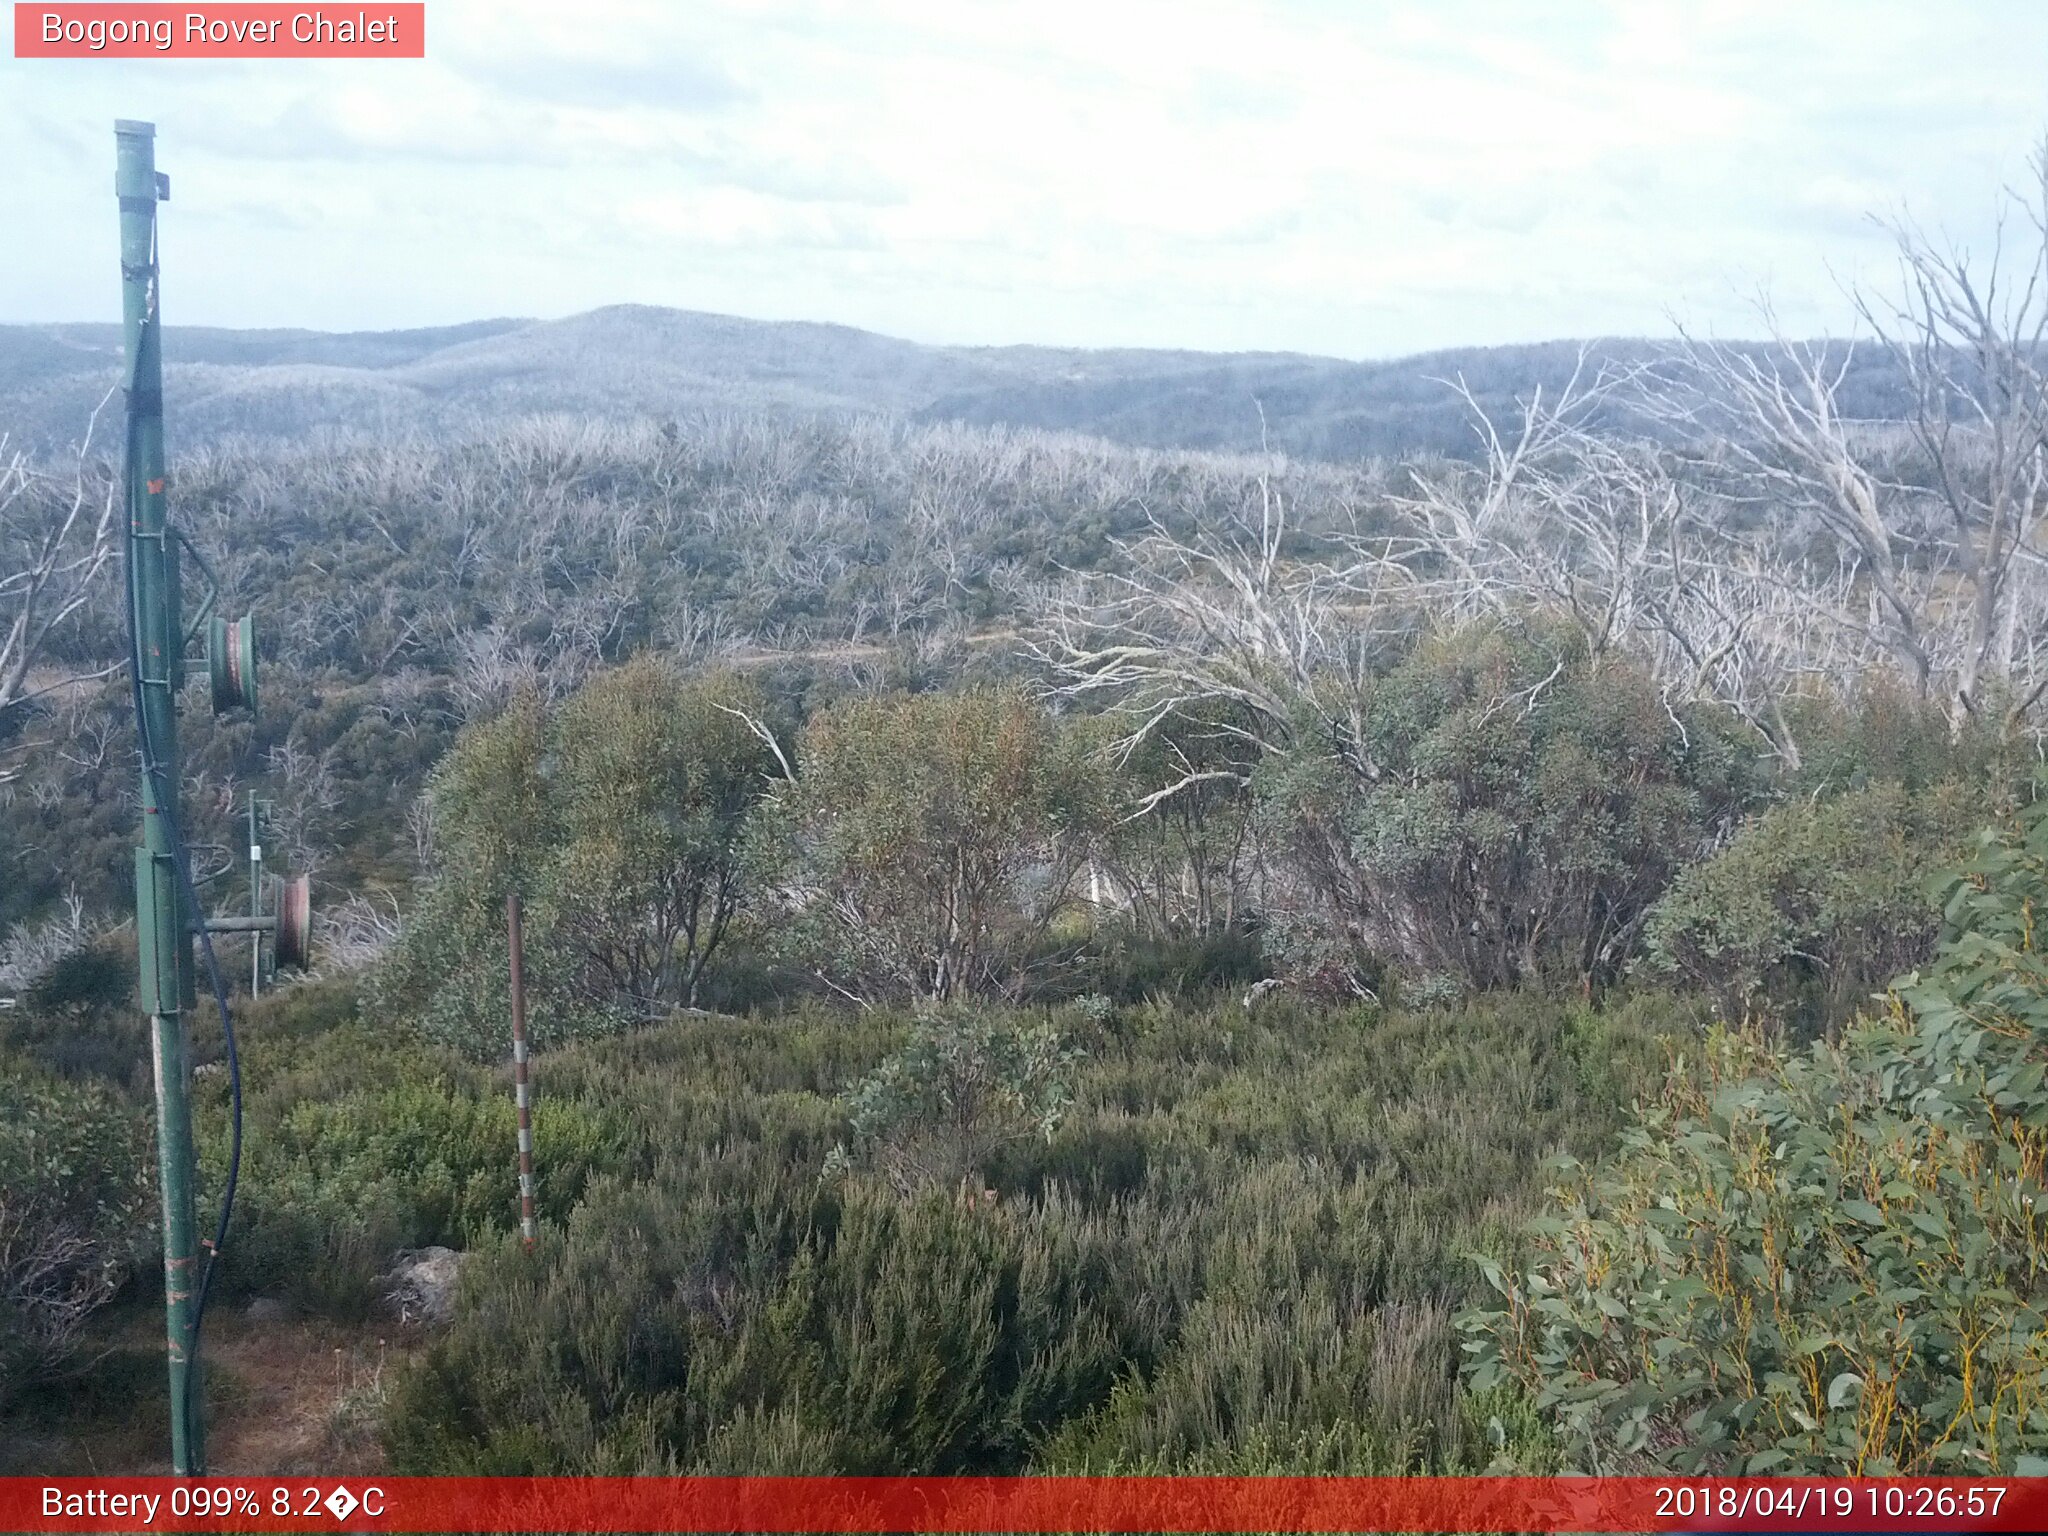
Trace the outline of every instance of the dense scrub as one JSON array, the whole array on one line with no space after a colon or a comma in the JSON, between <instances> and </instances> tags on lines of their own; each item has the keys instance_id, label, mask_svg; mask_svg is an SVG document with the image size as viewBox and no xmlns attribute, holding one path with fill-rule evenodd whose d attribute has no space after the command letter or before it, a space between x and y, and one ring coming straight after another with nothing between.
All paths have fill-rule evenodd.
<instances>
[{"instance_id":1,"label":"dense scrub","mask_svg":"<svg viewBox=\"0 0 2048 1536\"><path fill-rule=\"evenodd\" d=\"M546 418L478 426L450 437L223 445L184 457L173 467L180 519L223 582L225 612L257 611L264 711L214 720L194 697L183 724L191 837L221 855L237 845L234 797L254 786L279 803L278 844L329 900L403 889L418 849L407 811L463 723L497 712L521 687L558 697L595 669L649 650L683 662L743 665L802 702L879 684L918 687L1019 671L1011 646L972 646L975 634L1009 635L1027 621L1040 589L1073 571L1113 568L1152 510L1184 528L1239 502L1266 473L1294 497L1307 534L1373 517L1385 477L1378 466L1284 465L1203 453L1154 453L1035 433L737 414L676 421L583 422ZM60 689L0 712L0 932L48 911L75 889L93 914L122 910L128 896L135 787L126 687L117 680ZM105 579L52 639L44 663L65 672L94 673L124 649L117 583Z\"/></svg>"},{"instance_id":2,"label":"dense scrub","mask_svg":"<svg viewBox=\"0 0 2048 1536\"><path fill-rule=\"evenodd\" d=\"M1105 721L1005 687L794 697L753 678L638 661L551 696L526 689L460 733L411 829L422 870L404 939L374 973L297 986L242 1009L249 1140L222 1304L263 1293L346 1318L370 1312L397 1250L440 1242L473 1255L457 1317L390 1401L390 1454L417 1470L1450 1470L1635 1455L1673 1443L1657 1414L1592 1427L1546 1375L1558 1348L1525 1340L1461 1388L1452 1319L1482 1298L1475 1250L1516 1283L1548 1153L1602 1168L1632 1098L1662 1080L1667 1050L1697 1064L1712 1004L1816 1031L1933 940L1913 879L2016 783L2004 763L1919 710L1910 740L1848 708L1805 722L1806 765L1773 770L1751 737L1704 705L1672 710L1637 670L1535 622L1393 636L1351 682L1378 776L1337 758L1308 718L1286 753L1249 750L1227 717L1188 715L1162 743L1119 758ZM140 1100L121 940L78 930L1 1026L36 1114L62 1113L67 1092ZM502 1061L503 895L529 897L544 1241L532 1256L514 1242L513 1107ZM1614 1243L1640 1243L1693 1140L1650 1118L1625 1156ZM207 1202L223 1174L228 1090L211 1030L195 1031ZM1713 1350L1711 1317L1645 1306L1673 1350ZM91 1148L93 1178L146 1185L146 1147ZM1158 820L1133 816L1162 769L1206 775ZM1696 1065L1672 1079L1669 1117L1710 1115ZM1767 1113L1797 1125L1832 1102L1800 1088ZM1645 990L1659 964L1697 990L1697 1001ZM1762 1455L1745 1420L1714 1445Z\"/></svg>"},{"instance_id":3,"label":"dense scrub","mask_svg":"<svg viewBox=\"0 0 2048 1536\"><path fill-rule=\"evenodd\" d=\"M1071 1100L1050 1136L994 1137L969 1188L829 1164L861 1103L860 1086L903 1040L909 1019L811 1012L776 1024L697 1020L554 1054L538 1073L542 1105L591 1110L632 1129L632 1147L572 1205L543 1166L547 1235L532 1256L506 1237L480 1245L458 1320L396 1396L388 1435L396 1463L409 1470L947 1471L1231 1464L1391 1468L1480 1466L1492 1453L1484 1410L1454 1407L1450 1312L1475 1285L1467 1248L1510 1253L1540 1156L1560 1148L1589 1154L1611 1133L1628 1093L1660 1070L1659 1032L1691 1026L1685 1010L1654 1002L1608 1014L1504 997L1444 1015L1307 1008L1068 1008L1036 1017L1068 1046Z\"/></svg>"},{"instance_id":4,"label":"dense scrub","mask_svg":"<svg viewBox=\"0 0 2048 1536\"><path fill-rule=\"evenodd\" d=\"M516 1243L510 1080L433 1043L396 1039L345 982L292 987L242 1010L248 1149L217 1305L268 1294L331 1317L367 1314L395 1250L438 1241L472 1253L457 1319L392 1396L386 1437L396 1464L418 1470L713 1468L744 1471L1161 1468L1475 1468L1505 1449L1541 1462L1547 1436L1510 1396L1460 1397L1449 1318L1477 1284L1467 1249L1511 1258L1545 1153L1595 1153L1698 1015L1655 996L1605 1011L1510 994L1447 1011L1406 1013L1216 998L859 1014L815 1003L781 1016L688 1018L546 1053L536 1068L542 1243L530 1256ZM217 1197L225 1150L226 1080L211 1068L198 1078L205 1204ZM96 1158L147 1188L147 1138Z\"/></svg>"}]
</instances>

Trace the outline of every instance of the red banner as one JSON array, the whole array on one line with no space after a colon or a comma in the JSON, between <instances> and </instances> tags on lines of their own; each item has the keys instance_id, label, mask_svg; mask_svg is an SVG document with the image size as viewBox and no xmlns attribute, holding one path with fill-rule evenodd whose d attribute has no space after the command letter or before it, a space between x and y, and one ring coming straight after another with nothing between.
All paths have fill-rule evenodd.
<instances>
[{"instance_id":1,"label":"red banner","mask_svg":"<svg viewBox=\"0 0 2048 1536\"><path fill-rule=\"evenodd\" d=\"M424 58L425 3L378 3L357 7L248 3L180 5L104 3L19 3L14 4L14 51L16 58Z\"/></svg>"},{"instance_id":2,"label":"red banner","mask_svg":"<svg viewBox=\"0 0 2048 1536\"><path fill-rule=\"evenodd\" d=\"M2048 1479L1902 1480L1831 1479L1526 1478L444 1478L220 1478L0 1478L0 1530L15 1532L771 1532L780 1533L1351 1532L1733 1532L2039 1531L2048 1528Z\"/></svg>"}]
</instances>

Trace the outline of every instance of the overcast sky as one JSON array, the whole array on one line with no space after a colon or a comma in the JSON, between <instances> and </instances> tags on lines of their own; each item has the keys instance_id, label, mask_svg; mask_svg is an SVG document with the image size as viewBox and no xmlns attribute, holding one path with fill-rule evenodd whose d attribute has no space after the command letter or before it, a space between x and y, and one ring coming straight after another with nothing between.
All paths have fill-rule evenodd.
<instances>
[{"instance_id":1,"label":"overcast sky","mask_svg":"<svg viewBox=\"0 0 2048 1536\"><path fill-rule=\"evenodd\" d=\"M713 0L429 0L426 61L0 61L0 321L110 319L119 311L111 120L153 118L176 197L163 216L166 316L174 323L388 329L508 314L552 317L626 300L771 318L827 319L926 341L1302 350L1354 357L1563 336L1669 333L1673 317L1728 335L1758 330L1748 305L1761 287L1795 331L1846 329L1843 282L1887 273L1886 244L1864 216L1900 208L1976 247L2048 119L2048 5L2036 3L1470 3L878 0L799 5Z\"/></svg>"}]
</instances>

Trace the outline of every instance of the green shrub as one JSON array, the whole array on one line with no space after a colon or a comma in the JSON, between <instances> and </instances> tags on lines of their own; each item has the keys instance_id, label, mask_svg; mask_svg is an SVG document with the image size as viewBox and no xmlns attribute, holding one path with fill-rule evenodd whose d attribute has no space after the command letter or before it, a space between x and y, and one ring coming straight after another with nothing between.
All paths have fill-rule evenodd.
<instances>
[{"instance_id":1,"label":"green shrub","mask_svg":"<svg viewBox=\"0 0 2048 1536\"><path fill-rule=\"evenodd\" d=\"M1062 979L1058 987L1043 987L1033 994L1037 997L1097 993L1119 1003L1135 1003L1157 998L1174 998L1198 1005L1208 1002L1218 990L1243 989L1267 975L1268 968L1258 933L1243 927L1214 929L1210 931L1159 935L1118 923L1098 924L1073 973Z\"/></svg>"},{"instance_id":2,"label":"green shrub","mask_svg":"<svg viewBox=\"0 0 2048 1536\"><path fill-rule=\"evenodd\" d=\"M1071 1075L1080 1056L1049 1023L1023 1027L988 1017L955 1011L919 1019L906 1044L844 1098L855 1149L876 1162L898 1187L980 1188L980 1176L999 1149L1035 1135L1049 1142L1072 1100ZM846 1148L835 1148L834 1166L847 1163Z\"/></svg>"},{"instance_id":3,"label":"green shrub","mask_svg":"<svg viewBox=\"0 0 2048 1536\"><path fill-rule=\"evenodd\" d=\"M1978 710L1958 725L1938 698L1918 698L1900 681L1879 675L1866 680L1851 700L1824 694L1789 700L1785 711L1799 746L1799 763L1785 774L1782 791L1787 798L1816 798L1889 784L1917 793L1962 781L1982 785L1996 798L2023 788L2035 754L2025 734L2004 728L2003 708L1986 697Z\"/></svg>"},{"instance_id":4,"label":"green shrub","mask_svg":"<svg viewBox=\"0 0 2048 1536\"><path fill-rule=\"evenodd\" d=\"M222 1279L231 1290L283 1295L331 1315L359 1316L376 1300L374 1282L400 1249L438 1243L462 1249L517 1224L516 1115L508 1074L485 1072L436 1047L399 1043L317 994L293 1007L276 1005L244 1033L245 1144L236 1208ZM629 1130L602 1106L538 1095L532 1118L543 1216L566 1216L594 1170L630 1166L634 1153ZM227 1084L216 1074L202 1079L196 1107L203 1173L202 1206L217 1201L227 1153Z\"/></svg>"},{"instance_id":5,"label":"green shrub","mask_svg":"<svg viewBox=\"0 0 2048 1536\"><path fill-rule=\"evenodd\" d=\"M1982 787L1952 782L1917 793L1890 782L1825 798L1788 800L1752 820L1716 855L1681 872L1652 916L1645 940L1649 972L1699 986L1715 998L1727 1019L1791 1020L1813 1030L1838 1023L1893 976L1926 958L1938 933L1938 916L1926 890L1927 872L1954 860L1990 808Z\"/></svg>"},{"instance_id":6,"label":"green shrub","mask_svg":"<svg viewBox=\"0 0 2048 1536\"><path fill-rule=\"evenodd\" d=\"M288 1041L308 1041L362 1018L360 978L344 975L291 981L267 990L260 996L238 998L235 1015L240 1040L258 1047Z\"/></svg>"},{"instance_id":7,"label":"green shrub","mask_svg":"<svg viewBox=\"0 0 2048 1536\"><path fill-rule=\"evenodd\" d=\"M855 1188L842 1203L785 1185L774 1203L658 1180L600 1192L539 1255L498 1248L467 1286L467 1313L397 1391L388 1435L396 1464L415 1471L745 1470L792 1460L819 1470L877 1474L1015 1463L1048 1419L1109 1388L1108 1333L1077 1286L1019 1294L1032 1268L1028 1231L935 1194L910 1203ZM745 1425L761 1425L766 1448L746 1436Z\"/></svg>"},{"instance_id":8,"label":"green shrub","mask_svg":"<svg viewBox=\"0 0 2048 1536\"><path fill-rule=\"evenodd\" d=\"M1268 912L1273 948L1298 972L1372 984L1387 963L1416 975L1449 975L1478 990L1548 980L1600 985L1616 978L1634 952L1644 917L1676 873L1761 786L1757 754L1725 713L1701 708L1674 713L1649 675L1622 659L1593 657L1576 634L1533 623L1473 626L1423 637L1399 663L1356 684L1357 752L1335 753L1309 722L1296 733L1307 746L1262 764L1252 779L1269 845L1292 863L1304 896Z\"/></svg>"},{"instance_id":9,"label":"green shrub","mask_svg":"<svg viewBox=\"0 0 2048 1536\"><path fill-rule=\"evenodd\" d=\"M1898 981L1889 1007L1798 1053L1722 1034L1696 1072L1674 1074L1665 1096L1642 1112L1611 1169L1575 1177L1533 1232L1538 1256L1520 1272L1486 1264L1499 1303L1468 1318L1475 1383L1518 1382L1548 1415L1580 1468L1607 1471L1666 1465L1688 1470L1881 1475L1982 1474L2034 1467L2048 1450L2048 1288L2039 1258L2048 1239L2048 1097L2042 1055L2048 1040L2048 963L2035 926L2048 894L2048 807L2029 808L1944 883L1946 938L1932 967Z\"/></svg>"},{"instance_id":10,"label":"green shrub","mask_svg":"<svg viewBox=\"0 0 2048 1536\"><path fill-rule=\"evenodd\" d=\"M431 781L436 863L397 947L375 980L378 1010L414 1018L428 1035L482 1061L509 1050L505 896L515 888L524 899L530 1037L537 1049L612 1030L699 1000L750 879L743 832L773 765L769 750L740 716L761 707L751 685L727 674L682 680L649 656L593 678L557 709L523 696L497 718L467 728Z\"/></svg>"},{"instance_id":11,"label":"green shrub","mask_svg":"<svg viewBox=\"0 0 2048 1536\"><path fill-rule=\"evenodd\" d=\"M774 820L762 831L793 850L790 880L804 895L789 927L796 956L839 993L876 1000L1014 996L1055 920L1070 907L1070 890L1090 841L1106 820L1108 782L1086 741L1015 691L980 690L954 695L897 695L839 703L813 716L803 735L798 780L778 791Z\"/></svg>"},{"instance_id":12,"label":"green shrub","mask_svg":"<svg viewBox=\"0 0 2048 1536\"><path fill-rule=\"evenodd\" d=\"M23 1000L30 1009L52 1013L77 1013L117 1008L129 1004L134 994L135 968L132 954L122 955L118 946L92 943L61 956L30 985Z\"/></svg>"},{"instance_id":13,"label":"green shrub","mask_svg":"<svg viewBox=\"0 0 2048 1536\"><path fill-rule=\"evenodd\" d=\"M1192 1308L1173 1351L1149 1383L1127 1380L1100 1410L1067 1426L1044 1449L1045 1470L1064 1475L1287 1472L1364 1475L1469 1468L1479 1456L1455 1397L1449 1313L1440 1303L1393 1303L1372 1310L1343 1310L1313 1278L1304 1290L1255 1299L1203 1300Z\"/></svg>"},{"instance_id":14,"label":"green shrub","mask_svg":"<svg viewBox=\"0 0 2048 1536\"><path fill-rule=\"evenodd\" d=\"M0 1054L0 1404L32 1378L46 1377L67 1364L87 1319L150 1254L153 1232L150 1121L135 1106L99 1084L68 1082L21 1058Z\"/></svg>"}]
</instances>

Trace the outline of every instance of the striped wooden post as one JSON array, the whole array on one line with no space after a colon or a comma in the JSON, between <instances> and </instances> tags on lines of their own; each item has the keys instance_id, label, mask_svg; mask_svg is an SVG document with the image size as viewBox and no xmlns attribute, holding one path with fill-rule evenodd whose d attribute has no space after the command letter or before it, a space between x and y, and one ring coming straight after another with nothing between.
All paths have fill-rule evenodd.
<instances>
[{"instance_id":1,"label":"striped wooden post","mask_svg":"<svg viewBox=\"0 0 2048 1536\"><path fill-rule=\"evenodd\" d=\"M531 1252L535 1242L535 1184L532 1155L531 1098L525 1012L521 907L517 891L507 893L507 911L510 963L510 992L517 1129L521 1232L525 1249Z\"/></svg>"}]
</instances>

